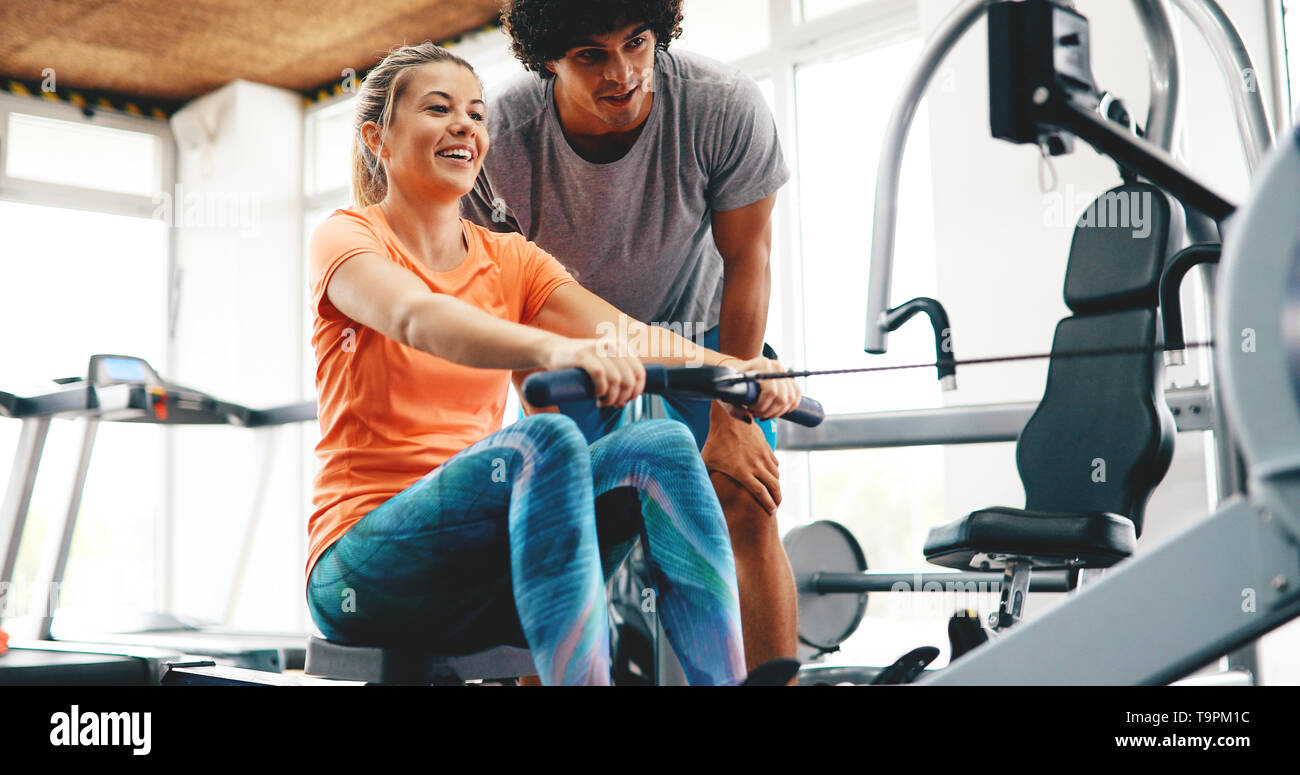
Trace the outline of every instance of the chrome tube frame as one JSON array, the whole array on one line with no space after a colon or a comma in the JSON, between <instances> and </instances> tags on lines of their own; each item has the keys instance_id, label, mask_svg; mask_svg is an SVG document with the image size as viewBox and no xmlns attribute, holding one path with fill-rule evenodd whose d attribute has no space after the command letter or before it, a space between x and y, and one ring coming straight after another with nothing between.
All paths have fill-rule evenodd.
<instances>
[{"instance_id":1,"label":"chrome tube frame","mask_svg":"<svg viewBox=\"0 0 1300 775\"><path fill-rule=\"evenodd\" d=\"M868 288L868 307L865 352L878 354L886 352L888 332L885 323L885 314L888 309L897 218L899 181L907 137L917 109L941 62L975 22L982 17L993 0L962 0L961 4L946 16L926 43L891 113L878 166L873 219L873 231Z\"/></svg>"},{"instance_id":2,"label":"chrome tube frame","mask_svg":"<svg viewBox=\"0 0 1300 775\"><path fill-rule=\"evenodd\" d=\"M927 42L899 96L890 117L878 165L868 283L867 323L864 351L881 355L888 350L884 316L889 307L898 207L899 178L908 132L925 91L945 57L994 0L963 0L942 21ZM1253 173L1257 161L1273 142L1271 126L1257 79L1253 92L1244 73L1255 72L1250 55L1237 31L1215 0L1172 0L1206 40L1228 82L1249 170ZM1151 73L1151 92L1147 126L1148 139L1165 149L1173 151L1180 88L1178 44L1164 0L1133 0L1148 43L1148 63Z\"/></svg>"},{"instance_id":3,"label":"chrome tube frame","mask_svg":"<svg viewBox=\"0 0 1300 775\"><path fill-rule=\"evenodd\" d=\"M1255 68L1249 52L1239 33L1216 0L1171 0L1179 10L1189 18L1208 45L1227 83L1233 103L1234 113L1248 169L1252 177L1261 159L1274 144L1275 139L1267 107L1263 97L1259 74Z\"/></svg>"},{"instance_id":4,"label":"chrome tube frame","mask_svg":"<svg viewBox=\"0 0 1300 775\"><path fill-rule=\"evenodd\" d=\"M1168 11L1162 0L1133 0L1134 8L1142 25L1147 45L1150 91L1146 136L1149 141L1172 153L1177 131L1178 112L1181 90L1181 54Z\"/></svg>"}]
</instances>

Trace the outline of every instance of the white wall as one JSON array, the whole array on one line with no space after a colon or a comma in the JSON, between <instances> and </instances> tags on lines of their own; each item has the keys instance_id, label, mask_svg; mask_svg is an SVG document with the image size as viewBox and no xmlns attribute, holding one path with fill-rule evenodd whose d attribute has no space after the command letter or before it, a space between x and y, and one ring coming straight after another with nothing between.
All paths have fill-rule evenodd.
<instances>
[{"instance_id":1,"label":"white wall","mask_svg":"<svg viewBox=\"0 0 1300 775\"><path fill-rule=\"evenodd\" d=\"M170 379L257 409L301 400L302 304L302 98L294 92L238 80L186 106L171 119L178 141L179 207L191 215L177 231L175 258L178 271ZM235 428L185 428L174 431L174 606L193 616L221 618L257 473L259 444L277 435L279 454L273 457L243 600L231 625L285 631L304 628L302 599L306 501L301 482L304 464L296 441L300 428L292 425L282 429L252 431Z\"/></svg>"}]
</instances>

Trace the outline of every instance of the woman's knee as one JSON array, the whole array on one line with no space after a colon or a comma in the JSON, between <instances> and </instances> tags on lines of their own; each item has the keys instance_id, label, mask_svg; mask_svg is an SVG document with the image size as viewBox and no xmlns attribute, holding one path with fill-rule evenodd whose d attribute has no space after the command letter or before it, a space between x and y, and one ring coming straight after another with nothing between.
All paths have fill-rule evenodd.
<instances>
[{"instance_id":1,"label":"woman's knee","mask_svg":"<svg viewBox=\"0 0 1300 775\"><path fill-rule=\"evenodd\" d=\"M592 475L590 451L584 435L572 419L561 414L545 413L523 418L503 431L502 446L512 448L518 453L510 459L508 478L526 488L542 482L546 497L594 498L591 492Z\"/></svg>"},{"instance_id":2,"label":"woman's knee","mask_svg":"<svg viewBox=\"0 0 1300 775\"><path fill-rule=\"evenodd\" d=\"M586 454L587 444L584 436L574 420L560 413L541 413L525 417L512 424L507 430L527 437L549 454L563 453L576 454Z\"/></svg>"},{"instance_id":3,"label":"woman's knee","mask_svg":"<svg viewBox=\"0 0 1300 775\"><path fill-rule=\"evenodd\" d=\"M569 435L573 433L581 433L575 421L563 413L547 412L529 415L519 419L509 427L533 432Z\"/></svg>"},{"instance_id":4,"label":"woman's knee","mask_svg":"<svg viewBox=\"0 0 1300 775\"><path fill-rule=\"evenodd\" d=\"M631 424L618 432L626 434L625 442L641 456L656 460L661 463L675 463L688 462L699 457L699 452L693 435L686 425L678 421L665 419L654 419Z\"/></svg>"}]
</instances>

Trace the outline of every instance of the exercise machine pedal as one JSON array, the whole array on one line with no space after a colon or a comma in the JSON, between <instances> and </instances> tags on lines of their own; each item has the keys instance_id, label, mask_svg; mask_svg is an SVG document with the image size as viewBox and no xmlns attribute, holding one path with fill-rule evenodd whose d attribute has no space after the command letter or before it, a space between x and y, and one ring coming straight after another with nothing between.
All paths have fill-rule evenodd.
<instances>
[{"instance_id":1,"label":"exercise machine pedal","mask_svg":"<svg viewBox=\"0 0 1300 775\"><path fill-rule=\"evenodd\" d=\"M872 681L870 685L894 685L911 683L922 674L925 668L937 658L940 652L938 648L930 646L917 648L905 654L884 670Z\"/></svg>"}]
</instances>

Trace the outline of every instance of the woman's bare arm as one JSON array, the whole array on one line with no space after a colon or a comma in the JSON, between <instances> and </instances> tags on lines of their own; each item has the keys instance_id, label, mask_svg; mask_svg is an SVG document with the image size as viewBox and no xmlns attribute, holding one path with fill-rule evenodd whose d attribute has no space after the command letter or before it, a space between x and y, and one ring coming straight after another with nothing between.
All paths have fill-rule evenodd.
<instances>
[{"instance_id":1,"label":"woman's bare arm","mask_svg":"<svg viewBox=\"0 0 1300 775\"><path fill-rule=\"evenodd\" d=\"M503 320L449 295L434 293L413 273L373 253L363 253L347 260L333 274L326 292L330 302L346 316L402 344L466 366L495 369L524 369L547 368L545 354L559 337L555 334Z\"/></svg>"},{"instance_id":2,"label":"woman's bare arm","mask_svg":"<svg viewBox=\"0 0 1300 775\"><path fill-rule=\"evenodd\" d=\"M743 360L715 352L660 326L650 326L632 318L590 291L573 282L557 288L549 297L531 325L568 337L601 338L603 348L616 350L617 355L628 354L641 360L672 366L691 365L727 365L742 371L779 372L783 370L779 362L762 358ZM764 419L781 415L798 405L802 393L792 378L761 381L759 400L750 408L754 415Z\"/></svg>"},{"instance_id":3,"label":"woman's bare arm","mask_svg":"<svg viewBox=\"0 0 1300 775\"><path fill-rule=\"evenodd\" d=\"M630 317L597 295L574 282L557 288L550 296L531 325L569 337L596 338L611 336L616 339L623 338L629 352L644 361L673 366L687 365L722 365L723 360L730 360L733 366L742 360L715 352L660 326L650 326Z\"/></svg>"},{"instance_id":4,"label":"woman's bare arm","mask_svg":"<svg viewBox=\"0 0 1300 775\"><path fill-rule=\"evenodd\" d=\"M635 355L607 351L596 338L568 337L562 334L503 320L451 296L432 292L417 275L373 253L363 253L348 259L336 269L325 292L330 301L341 313L397 342L459 364L478 368L522 371L540 369L582 368L591 376L600 405L623 406L642 392L645 382L645 372Z\"/></svg>"}]
</instances>

